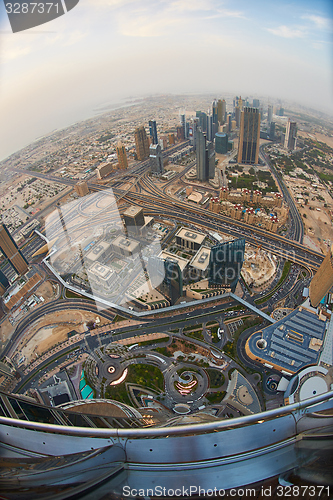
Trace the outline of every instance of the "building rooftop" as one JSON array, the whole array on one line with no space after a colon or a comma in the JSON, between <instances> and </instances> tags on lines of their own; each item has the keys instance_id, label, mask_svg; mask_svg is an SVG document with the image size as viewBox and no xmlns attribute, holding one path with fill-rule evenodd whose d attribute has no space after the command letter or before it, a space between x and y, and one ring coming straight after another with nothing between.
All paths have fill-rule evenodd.
<instances>
[{"instance_id":1,"label":"building rooftop","mask_svg":"<svg viewBox=\"0 0 333 500\"><path fill-rule=\"evenodd\" d=\"M178 263L180 270L183 271L189 262L189 259L186 259L182 257L180 257L170 252L164 251L163 251L157 256L160 258L174 262Z\"/></svg>"},{"instance_id":2,"label":"building rooftop","mask_svg":"<svg viewBox=\"0 0 333 500\"><path fill-rule=\"evenodd\" d=\"M197 243L201 245L206 237L206 235L197 231L190 229L184 228L180 228L175 235L185 240Z\"/></svg>"},{"instance_id":3,"label":"building rooftop","mask_svg":"<svg viewBox=\"0 0 333 500\"><path fill-rule=\"evenodd\" d=\"M209 247L203 246L202 246L192 259L190 263L191 266L200 270L205 271L209 265L211 249Z\"/></svg>"},{"instance_id":4,"label":"building rooftop","mask_svg":"<svg viewBox=\"0 0 333 500\"><path fill-rule=\"evenodd\" d=\"M112 242L113 246L126 251L132 253L136 251L140 244L135 240L128 238L124 235L120 235Z\"/></svg>"},{"instance_id":5,"label":"building rooftop","mask_svg":"<svg viewBox=\"0 0 333 500\"><path fill-rule=\"evenodd\" d=\"M123 215L126 216L130 217L134 217L140 213L144 210L140 207L138 206L130 206L124 211Z\"/></svg>"},{"instance_id":6,"label":"building rooftop","mask_svg":"<svg viewBox=\"0 0 333 500\"><path fill-rule=\"evenodd\" d=\"M319 313L314 309L309 307L300 306L292 312L279 321L253 334L248 341L248 346L251 353L262 360L265 364L278 367L283 371L290 373L294 373L308 365L317 364L319 359L322 345L328 323L327 318Z\"/></svg>"},{"instance_id":7,"label":"building rooftop","mask_svg":"<svg viewBox=\"0 0 333 500\"><path fill-rule=\"evenodd\" d=\"M100 241L87 253L86 258L91 261L95 261L98 260L101 255L110 248L110 244L105 241Z\"/></svg>"},{"instance_id":8,"label":"building rooftop","mask_svg":"<svg viewBox=\"0 0 333 500\"><path fill-rule=\"evenodd\" d=\"M108 267L97 262L96 262L88 269L88 273L94 274L94 276L99 278L103 280L107 280L108 279L112 276L113 272L113 270Z\"/></svg>"}]
</instances>

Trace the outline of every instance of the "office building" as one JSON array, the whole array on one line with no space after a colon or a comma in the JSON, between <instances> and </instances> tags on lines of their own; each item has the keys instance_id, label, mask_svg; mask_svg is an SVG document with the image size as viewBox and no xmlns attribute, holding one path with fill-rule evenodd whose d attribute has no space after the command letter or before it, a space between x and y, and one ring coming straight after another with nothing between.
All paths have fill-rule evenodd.
<instances>
[{"instance_id":1,"label":"office building","mask_svg":"<svg viewBox=\"0 0 333 500\"><path fill-rule=\"evenodd\" d=\"M210 286L214 286L231 288L231 291L234 292L236 288L239 278L244 259L245 247L245 238L240 238L229 242L221 243L211 248L209 267L209 282Z\"/></svg>"},{"instance_id":2,"label":"office building","mask_svg":"<svg viewBox=\"0 0 333 500\"><path fill-rule=\"evenodd\" d=\"M142 126L137 128L136 128L134 133L137 158L139 161L143 161L145 159L149 156L149 147L148 138L144 127Z\"/></svg>"},{"instance_id":3,"label":"office building","mask_svg":"<svg viewBox=\"0 0 333 500\"><path fill-rule=\"evenodd\" d=\"M235 110L238 106L242 112L243 109L245 104L245 102L241 97L240 95L240 97L236 96L236 99L235 97L233 104L234 104L234 108Z\"/></svg>"},{"instance_id":4,"label":"office building","mask_svg":"<svg viewBox=\"0 0 333 500\"><path fill-rule=\"evenodd\" d=\"M206 237L206 235L197 231L192 230L182 227L177 231L176 235L176 244L180 247L187 250L193 250L198 251L203 243Z\"/></svg>"},{"instance_id":5,"label":"office building","mask_svg":"<svg viewBox=\"0 0 333 500\"><path fill-rule=\"evenodd\" d=\"M157 129L156 121L154 120L150 120L149 123L149 131L152 143L153 144L158 144Z\"/></svg>"},{"instance_id":6,"label":"office building","mask_svg":"<svg viewBox=\"0 0 333 500\"><path fill-rule=\"evenodd\" d=\"M270 105L268 107L267 117L267 121L268 125L270 125L272 121L273 115L273 107L274 106Z\"/></svg>"},{"instance_id":7,"label":"office building","mask_svg":"<svg viewBox=\"0 0 333 500\"><path fill-rule=\"evenodd\" d=\"M184 132L184 139L186 139L188 138L189 126L188 122L186 122L186 118L185 114L181 114L180 117L180 123L183 128Z\"/></svg>"},{"instance_id":8,"label":"office building","mask_svg":"<svg viewBox=\"0 0 333 500\"><path fill-rule=\"evenodd\" d=\"M138 253L140 248L140 243L135 240L134 240L123 235L120 235L112 241L112 248L115 253L122 256L127 257L133 256L133 255Z\"/></svg>"},{"instance_id":9,"label":"office building","mask_svg":"<svg viewBox=\"0 0 333 500\"><path fill-rule=\"evenodd\" d=\"M177 126L177 130L176 128L177 134L177 140L179 141L183 141L185 138L185 132L183 127L181 126Z\"/></svg>"},{"instance_id":10,"label":"office building","mask_svg":"<svg viewBox=\"0 0 333 500\"><path fill-rule=\"evenodd\" d=\"M79 197L81 197L85 196L89 193L89 189L86 181L79 181L74 187L75 190Z\"/></svg>"},{"instance_id":11,"label":"office building","mask_svg":"<svg viewBox=\"0 0 333 500\"><path fill-rule=\"evenodd\" d=\"M97 167L97 179L101 180L102 179L106 177L112 172L113 168L113 164L109 162L104 162Z\"/></svg>"},{"instance_id":12,"label":"office building","mask_svg":"<svg viewBox=\"0 0 333 500\"><path fill-rule=\"evenodd\" d=\"M200 181L206 181L215 177L215 153L213 143L208 141L206 135L200 129L197 134L197 145L196 149L197 165L197 179Z\"/></svg>"},{"instance_id":13,"label":"office building","mask_svg":"<svg viewBox=\"0 0 333 500\"><path fill-rule=\"evenodd\" d=\"M188 135L190 142L191 146L193 146L193 149L196 150L197 139L197 135L199 126L199 118L195 117L196 118L192 118L190 123L189 126L189 130Z\"/></svg>"},{"instance_id":14,"label":"office building","mask_svg":"<svg viewBox=\"0 0 333 500\"><path fill-rule=\"evenodd\" d=\"M218 124L218 104L216 99L215 99L212 104L212 112L213 122L214 124Z\"/></svg>"},{"instance_id":15,"label":"office building","mask_svg":"<svg viewBox=\"0 0 333 500\"><path fill-rule=\"evenodd\" d=\"M309 289L309 294L310 300L312 307L317 307L333 285L333 244L329 251L324 259L315 275L312 279Z\"/></svg>"},{"instance_id":16,"label":"office building","mask_svg":"<svg viewBox=\"0 0 333 500\"><path fill-rule=\"evenodd\" d=\"M259 99L253 99L253 108L255 108L259 109L260 103Z\"/></svg>"},{"instance_id":17,"label":"office building","mask_svg":"<svg viewBox=\"0 0 333 500\"><path fill-rule=\"evenodd\" d=\"M145 224L143 209L140 207L133 205L126 209L123 214L125 225L127 232L132 233L138 234L141 230Z\"/></svg>"},{"instance_id":18,"label":"office building","mask_svg":"<svg viewBox=\"0 0 333 500\"><path fill-rule=\"evenodd\" d=\"M289 150L293 150L296 148L297 138L297 122L292 122L289 118L288 120L286 130L284 145L284 148Z\"/></svg>"},{"instance_id":19,"label":"office building","mask_svg":"<svg viewBox=\"0 0 333 500\"><path fill-rule=\"evenodd\" d=\"M9 282L7 278L3 272L1 270L0 273L0 295L3 295L8 287L9 287Z\"/></svg>"},{"instance_id":20,"label":"office building","mask_svg":"<svg viewBox=\"0 0 333 500\"><path fill-rule=\"evenodd\" d=\"M271 122L270 124L269 137L271 140L275 140L275 122Z\"/></svg>"},{"instance_id":21,"label":"office building","mask_svg":"<svg viewBox=\"0 0 333 500\"><path fill-rule=\"evenodd\" d=\"M11 236L7 228L4 224L0 224L0 248L2 252L9 261L12 266L18 275L25 274L28 270L28 264L22 253L21 253L12 237ZM3 283L6 283L5 279Z\"/></svg>"},{"instance_id":22,"label":"office building","mask_svg":"<svg viewBox=\"0 0 333 500\"><path fill-rule=\"evenodd\" d=\"M260 132L260 116L258 108L252 108L246 107L241 115L241 119L239 136L238 155L237 160L239 163L256 164L258 163L259 154Z\"/></svg>"},{"instance_id":23,"label":"office building","mask_svg":"<svg viewBox=\"0 0 333 500\"><path fill-rule=\"evenodd\" d=\"M208 117L206 113L200 111L196 111L196 116L199 120L199 125L201 129L203 132L207 132L208 122L209 115Z\"/></svg>"},{"instance_id":24,"label":"office building","mask_svg":"<svg viewBox=\"0 0 333 500\"><path fill-rule=\"evenodd\" d=\"M219 99L217 103L217 114L218 122L219 124L223 124L225 119L226 105L225 100L223 100L223 101Z\"/></svg>"},{"instance_id":25,"label":"office building","mask_svg":"<svg viewBox=\"0 0 333 500\"><path fill-rule=\"evenodd\" d=\"M207 118L207 130L206 134L208 141L213 141L214 139L214 132L216 124L213 123L213 117L212 115L208 115Z\"/></svg>"},{"instance_id":26,"label":"office building","mask_svg":"<svg viewBox=\"0 0 333 500\"><path fill-rule=\"evenodd\" d=\"M171 145L175 145L175 135L172 133L171 132L168 136L169 142L170 147Z\"/></svg>"},{"instance_id":27,"label":"office building","mask_svg":"<svg viewBox=\"0 0 333 500\"><path fill-rule=\"evenodd\" d=\"M116 150L119 165L119 169L124 170L128 168L128 164L126 152L124 145L123 145L120 140L117 145Z\"/></svg>"},{"instance_id":28,"label":"office building","mask_svg":"<svg viewBox=\"0 0 333 500\"><path fill-rule=\"evenodd\" d=\"M168 252L163 251L157 256L150 256L148 260L148 272L152 286L165 296L169 300L171 305L175 304L179 298L183 296L183 272L189 261Z\"/></svg>"},{"instance_id":29,"label":"office building","mask_svg":"<svg viewBox=\"0 0 333 500\"><path fill-rule=\"evenodd\" d=\"M215 152L219 154L226 154L228 151L228 135L224 133L219 132L215 134Z\"/></svg>"},{"instance_id":30,"label":"office building","mask_svg":"<svg viewBox=\"0 0 333 500\"><path fill-rule=\"evenodd\" d=\"M241 115L241 111L240 107L237 106L235 109L235 115L236 127L239 128L240 126Z\"/></svg>"},{"instance_id":31,"label":"office building","mask_svg":"<svg viewBox=\"0 0 333 500\"><path fill-rule=\"evenodd\" d=\"M150 146L149 151L149 159L151 170L151 172L158 174L163 174L164 172L164 168L162 152L161 148L159 144L154 144Z\"/></svg>"}]
</instances>

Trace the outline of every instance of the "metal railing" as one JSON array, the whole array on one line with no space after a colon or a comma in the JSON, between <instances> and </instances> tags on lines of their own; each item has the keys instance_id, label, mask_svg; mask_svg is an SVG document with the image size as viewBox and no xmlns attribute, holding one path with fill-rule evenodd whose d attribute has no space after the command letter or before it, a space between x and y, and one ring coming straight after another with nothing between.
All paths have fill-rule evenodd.
<instances>
[{"instance_id":1,"label":"metal railing","mask_svg":"<svg viewBox=\"0 0 333 500\"><path fill-rule=\"evenodd\" d=\"M147 438L188 435L194 435L215 432L237 428L253 424L260 423L289 414L297 414L302 415L302 409L308 416L312 415L306 411L311 407L329 400L333 397L333 390L298 403L246 416L229 419L206 423L192 424L164 427L146 427L131 429L107 429L63 426L59 425L27 421L5 417L0 417L0 424L44 432L86 437L107 438L113 437L118 438ZM333 401L329 408L333 410ZM318 408L312 413L316 415ZM332 418L333 414L325 417Z\"/></svg>"}]
</instances>

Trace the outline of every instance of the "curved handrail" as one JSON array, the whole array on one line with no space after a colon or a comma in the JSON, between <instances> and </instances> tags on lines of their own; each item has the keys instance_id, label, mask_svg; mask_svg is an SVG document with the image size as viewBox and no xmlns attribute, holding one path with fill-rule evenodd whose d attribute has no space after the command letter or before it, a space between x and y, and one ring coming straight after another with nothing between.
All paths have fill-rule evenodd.
<instances>
[{"instance_id":1,"label":"curved handrail","mask_svg":"<svg viewBox=\"0 0 333 500\"><path fill-rule=\"evenodd\" d=\"M0 424L7 425L44 432L49 432L86 437L107 438L113 437L118 438L149 438L179 435L199 434L219 431L227 429L237 428L246 425L257 423L262 423L269 419L279 417L308 408L333 398L333 390L315 397L290 405L254 414L235 418L231 420L223 420L206 423L191 424L168 427L146 427L131 429L118 428L112 429L106 429L65 426L27 421L5 417L0 417Z\"/></svg>"}]
</instances>

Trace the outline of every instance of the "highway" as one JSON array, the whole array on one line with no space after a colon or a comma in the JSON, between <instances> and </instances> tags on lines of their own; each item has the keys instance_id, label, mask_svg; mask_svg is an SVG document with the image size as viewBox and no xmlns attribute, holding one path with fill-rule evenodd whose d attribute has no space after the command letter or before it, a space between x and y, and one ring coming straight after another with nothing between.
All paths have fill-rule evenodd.
<instances>
[{"instance_id":1,"label":"highway","mask_svg":"<svg viewBox=\"0 0 333 500\"><path fill-rule=\"evenodd\" d=\"M304 227L302 219L293 199L280 174L276 170L270 161L269 157L264 150L267 144L260 146L260 152L262 159L266 162L270 169L273 173L276 180L283 194L285 201L289 207L290 211L290 215L293 223L291 238L301 243L303 242L304 232Z\"/></svg>"}]
</instances>

